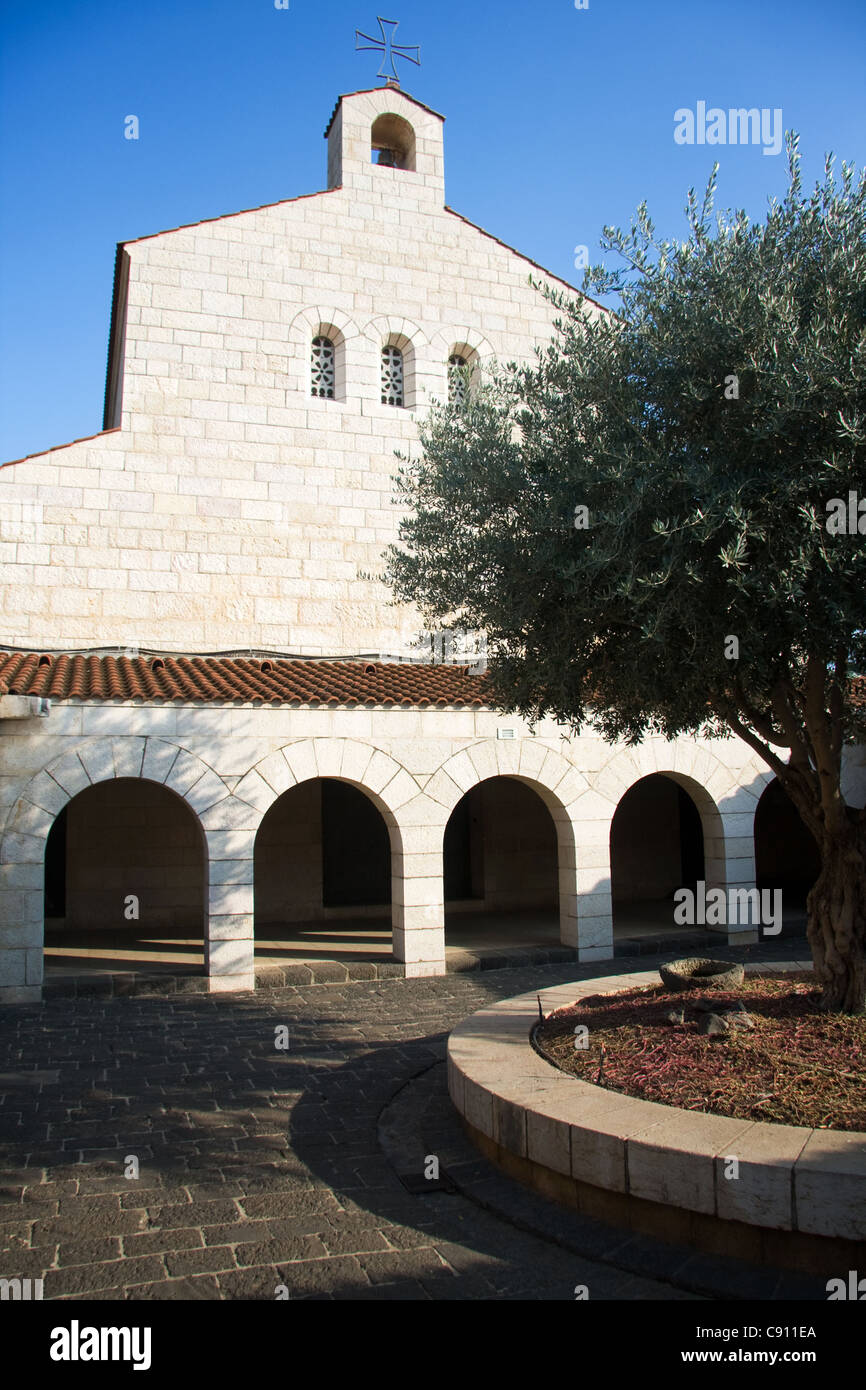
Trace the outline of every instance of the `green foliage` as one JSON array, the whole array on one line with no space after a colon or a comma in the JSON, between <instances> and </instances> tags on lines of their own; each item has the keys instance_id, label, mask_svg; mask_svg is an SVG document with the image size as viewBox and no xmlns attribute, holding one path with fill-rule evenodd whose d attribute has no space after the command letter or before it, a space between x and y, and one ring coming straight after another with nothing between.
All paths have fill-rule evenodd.
<instances>
[{"instance_id":1,"label":"green foliage","mask_svg":"<svg viewBox=\"0 0 866 1390\"><path fill-rule=\"evenodd\" d=\"M849 675L866 669L866 535L827 533L827 502L855 491L866 500L866 177L844 164L838 184L828 158L824 180L808 198L801 191L796 137L790 136L790 190L759 225L740 212L712 217L715 170L701 206L688 194L689 240L659 241L643 205L629 233L606 228L604 244L626 263L618 273L587 270L582 289L622 296L617 315L558 295L557 337L532 366L504 368L462 408L436 409L422 430L422 458L403 461L396 487L409 516L389 557L388 577L398 599L415 602L431 623L486 630L494 691L501 705L535 719L547 713L576 728L589 721L611 739L749 728L765 743L785 743L814 766L815 743L804 729L806 687L821 670L820 713L846 740L866 734L865 710L852 702ZM739 660L724 656L729 635L739 638ZM588 507L589 526L575 526L575 507Z\"/></svg>"}]
</instances>

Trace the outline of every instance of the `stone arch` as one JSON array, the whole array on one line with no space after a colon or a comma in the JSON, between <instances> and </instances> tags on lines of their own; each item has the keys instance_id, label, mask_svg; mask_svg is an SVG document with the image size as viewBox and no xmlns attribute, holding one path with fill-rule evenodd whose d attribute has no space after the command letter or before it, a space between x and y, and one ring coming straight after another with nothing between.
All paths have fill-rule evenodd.
<instances>
[{"instance_id":1,"label":"stone arch","mask_svg":"<svg viewBox=\"0 0 866 1390\"><path fill-rule=\"evenodd\" d=\"M259 761L241 780L235 789L235 797L250 807L255 817L252 843L264 817L286 791L311 780L327 778L347 782L365 794L381 814L387 828L391 849L392 936L395 956L406 960L406 905L409 895L405 877L413 871L404 847L404 809L419 797L420 786L401 764L372 744L345 738L320 737L289 743Z\"/></svg>"},{"instance_id":2,"label":"stone arch","mask_svg":"<svg viewBox=\"0 0 866 1390\"><path fill-rule=\"evenodd\" d=\"M331 338L335 348L335 402L345 401L350 388L355 385L357 366L353 343L359 336L359 330L354 320L342 310L328 305L306 306L294 316L289 325L288 338L290 350L291 386L310 399L310 368L312 339L320 335Z\"/></svg>"},{"instance_id":3,"label":"stone arch","mask_svg":"<svg viewBox=\"0 0 866 1390\"><path fill-rule=\"evenodd\" d=\"M632 749L618 751L605 766L597 780L597 789L612 805L611 821L624 795L643 778L654 775L667 777L681 787L693 800L701 818L703 831L708 885L719 886L725 882L725 856L724 833L721 812L715 797L708 787L715 774L724 769L716 755L707 752L700 762L697 749L681 750L679 746L653 740L651 746L642 745L638 757ZM731 774L725 769L725 782L730 783Z\"/></svg>"},{"instance_id":4,"label":"stone arch","mask_svg":"<svg viewBox=\"0 0 866 1390\"><path fill-rule=\"evenodd\" d=\"M371 124L370 135L371 151L379 155L378 160L372 161L381 165L414 172L416 168L416 136L414 126L403 116L391 111L384 111L376 115Z\"/></svg>"},{"instance_id":5,"label":"stone arch","mask_svg":"<svg viewBox=\"0 0 866 1390\"><path fill-rule=\"evenodd\" d=\"M704 842L706 888L754 888L755 874L753 835L754 814L761 791L773 775L752 755L741 765L730 765L706 740L680 739L672 742L656 736L632 748L618 748L592 781L599 798L599 829L607 808L610 820L625 793L642 778L657 773L679 784L690 795L700 816ZM758 938L748 925L728 924L728 939L741 942Z\"/></svg>"},{"instance_id":6,"label":"stone arch","mask_svg":"<svg viewBox=\"0 0 866 1390\"><path fill-rule=\"evenodd\" d=\"M492 778L505 777L522 782L537 794L547 807L556 831L560 912L560 938L563 944L580 947L586 943L579 941L579 899L584 886L581 881L572 805L589 788L586 778L557 750L531 738L511 740L486 739L470 745L449 757L425 787L425 794L444 809L442 837L449 817L459 801L473 787Z\"/></svg>"},{"instance_id":7,"label":"stone arch","mask_svg":"<svg viewBox=\"0 0 866 1390\"><path fill-rule=\"evenodd\" d=\"M260 760L247 772L234 789L235 798L256 809L260 820L283 793L301 782L317 778L334 778L352 783L367 794L380 811L396 837L396 851L402 853L399 809L419 793L419 785L401 764L374 745L358 740L322 736L288 743Z\"/></svg>"},{"instance_id":8,"label":"stone arch","mask_svg":"<svg viewBox=\"0 0 866 1390\"><path fill-rule=\"evenodd\" d=\"M188 807L202 831L209 881L211 870L210 844L204 817L216 807L232 801L229 789L217 773L197 756L159 737L94 738L57 757L29 781L18 799L10 808L0 843L0 864L4 865L3 904L4 930L1 942L6 987L25 992L21 997L38 998L43 976L44 914L44 886L42 876L47 838L58 814L78 793L100 783L123 778L153 782L175 793ZM213 894L209 891L205 952L209 971L219 962L210 959L209 944L214 914Z\"/></svg>"},{"instance_id":9,"label":"stone arch","mask_svg":"<svg viewBox=\"0 0 866 1390\"><path fill-rule=\"evenodd\" d=\"M820 849L778 778L770 774L760 789L753 819L753 827L756 886L760 889L781 891L784 911L805 912L808 893L820 873L821 861Z\"/></svg>"},{"instance_id":10,"label":"stone arch","mask_svg":"<svg viewBox=\"0 0 866 1390\"><path fill-rule=\"evenodd\" d=\"M410 411L421 404L421 380L424 373L423 365L427 350L427 339L420 327L411 321L397 316L379 315L369 321L362 332L370 345L368 350L371 391L375 391L374 399L379 400L381 387L381 361L383 350L387 347L398 348L402 355L403 387L403 408Z\"/></svg>"},{"instance_id":11,"label":"stone arch","mask_svg":"<svg viewBox=\"0 0 866 1390\"><path fill-rule=\"evenodd\" d=\"M438 329L430 338L430 350L446 359L451 352L463 347L473 353L483 362L496 360L496 353L489 339L475 328L466 324L451 325Z\"/></svg>"}]
</instances>

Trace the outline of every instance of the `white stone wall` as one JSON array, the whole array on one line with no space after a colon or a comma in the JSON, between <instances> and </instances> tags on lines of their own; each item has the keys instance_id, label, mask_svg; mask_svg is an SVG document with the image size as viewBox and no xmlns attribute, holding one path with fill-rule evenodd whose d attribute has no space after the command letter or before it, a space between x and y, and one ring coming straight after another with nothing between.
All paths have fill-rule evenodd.
<instances>
[{"instance_id":1,"label":"white stone wall","mask_svg":"<svg viewBox=\"0 0 866 1390\"><path fill-rule=\"evenodd\" d=\"M407 653L422 624L413 610L390 608L388 591L374 579L400 519L392 503L395 450L411 450L431 399L447 395L446 359L458 346L481 360L527 360L551 335L555 313L528 281L533 265L444 207L441 120L398 92L383 89L346 98L331 133L331 179L343 184L323 193L127 242L128 280L120 429L0 469L0 644L61 649L113 645L199 652L261 647L302 654ZM417 173L369 163L369 129L377 114L391 109L412 122L418 139ZM340 400L310 397L310 341L324 327L337 341ZM379 358L386 341L403 345L407 369L407 409L380 404Z\"/></svg>"},{"instance_id":2,"label":"white stone wall","mask_svg":"<svg viewBox=\"0 0 866 1390\"><path fill-rule=\"evenodd\" d=\"M340 777L363 789L381 810L392 836L393 949L411 976L444 971L443 836L451 812L466 790L492 776L519 776L540 795L550 810L557 829L561 938L588 961L612 956L609 829L617 804L630 786L649 773L667 772L689 791L702 814L708 881L734 887L754 884L753 823L757 800L772 775L742 741L648 740L638 748L612 747L588 735L570 742L553 723L540 724L535 737L511 715L506 723L518 734L512 741L496 738L503 718L489 711L327 710L92 703L54 704L49 718L0 722L0 985L8 1001L38 997L42 968L42 892L45 839L58 811L78 790L114 777L141 776L164 784L184 799L202 825L208 860L207 966L212 990L251 988L253 963L253 862L256 831L269 808L286 789L315 777ZM846 793L854 803L866 802L866 767L859 749L847 764ZM754 933L738 928L737 940L753 939Z\"/></svg>"}]
</instances>

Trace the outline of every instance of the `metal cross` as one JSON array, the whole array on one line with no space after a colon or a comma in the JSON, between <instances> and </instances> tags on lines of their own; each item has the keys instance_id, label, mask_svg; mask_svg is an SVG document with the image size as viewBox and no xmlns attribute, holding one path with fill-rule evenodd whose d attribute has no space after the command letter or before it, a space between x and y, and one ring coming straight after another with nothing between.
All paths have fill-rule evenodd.
<instances>
[{"instance_id":1,"label":"metal cross","mask_svg":"<svg viewBox=\"0 0 866 1390\"><path fill-rule=\"evenodd\" d=\"M377 75L386 77L386 85L400 85L394 61L399 58L404 58L420 66L420 46L399 46L392 40L400 21L394 21L377 16L382 38L374 38L356 30L356 51L372 49L383 53L383 60ZM391 67L390 73L384 71L389 60ZM362 44L358 42L359 37L368 41ZM385 25L391 26L390 32L386 33ZM413 53L419 56L412 57Z\"/></svg>"}]
</instances>

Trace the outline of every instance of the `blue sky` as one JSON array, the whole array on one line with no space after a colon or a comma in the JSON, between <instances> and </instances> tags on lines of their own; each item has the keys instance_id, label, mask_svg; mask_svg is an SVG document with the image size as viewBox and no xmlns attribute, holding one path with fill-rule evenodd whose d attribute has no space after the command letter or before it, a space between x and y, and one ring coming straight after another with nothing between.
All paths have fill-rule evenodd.
<instances>
[{"instance_id":1,"label":"blue sky","mask_svg":"<svg viewBox=\"0 0 866 1390\"><path fill-rule=\"evenodd\" d=\"M337 94L379 84L376 55L354 50L354 29L375 32L377 7L354 0L292 0L281 10L270 0L39 0L3 0L0 68L0 461L35 452L100 430L115 242L312 191L325 186L325 128ZM595 255L604 223L626 225L644 197L661 235L681 233L688 186L703 188L715 157L720 161L719 202L762 218L768 195L784 193L786 155L765 155L760 145L679 145L673 139L677 108L782 108L782 126L800 131L806 184L820 176L825 151L866 163L866 8L862 0L727 0L592 0L580 11L571 0L541 0L536 3L388 0L387 17L401 20L397 41L421 46L422 67L400 64L403 89L445 115L447 201L452 207L564 278L579 282L573 248L583 244ZM124 118L139 116L139 140L124 139Z\"/></svg>"}]
</instances>

